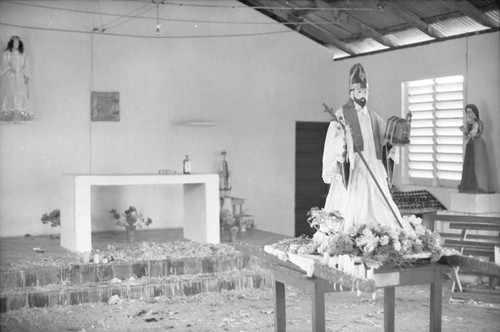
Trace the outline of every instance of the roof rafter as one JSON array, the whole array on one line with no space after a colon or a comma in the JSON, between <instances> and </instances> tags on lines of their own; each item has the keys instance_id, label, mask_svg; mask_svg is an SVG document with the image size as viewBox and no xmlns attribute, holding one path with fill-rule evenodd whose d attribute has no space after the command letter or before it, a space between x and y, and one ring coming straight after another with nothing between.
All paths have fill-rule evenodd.
<instances>
[{"instance_id":1,"label":"roof rafter","mask_svg":"<svg viewBox=\"0 0 500 332\"><path fill-rule=\"evenodd\" d=\"M338 19L340 19L357 30L358 30L364 35L373 39L379 43L385 46L391 47L400 46L391 40L380 33L368 25L353 17L347 13L341 10L334 12L338 15ZM318 4L325 7L331 5L323 0L315 0Z\"/></svg>"},{"instance_id":2,"label":"roof rafter","mask_svg":"<svg viewBox=\"0 0 500 332\"><path fill-rule=\"evenodd\" d=\"M288 12L288 17L293 17L297 20L300 20L307 24L300 26L300 30L305 29L312 29L312 28L323 36L322 39L326 41L329 44L333 46L350 55L353 55L357 53L349 44L342 42L339 38L335 37L333 33L323 26L307 18L307 16L302 16L299 18L293 14L294 8L290 5L298 5L293 1L286 1L286 5L290 7L291 11Z\"/></svg>"},{"instance_id":3,"label":"roof rafter","mask_svg":"<svg viewBox=\"0 0 500 332\"><path fill-rule=\"evenodd\" d=\"M322 39L327 43L333 46L350 55L356 54L356 51L348 44L343 42L332 34L329 30L322 26L314 22L309 20L305 17L298 18L289 13L288 16L293 17L296 21L300 20L305 23L308 23L303 25L299 25L297 30L300 32L304 32L310 34L316 35L320 35Z\"/></svg>"},{"instance_id":4,"label":"roof rafter","mask_svg":"<svg viewBox=\"0 0 500 332\"><path fill-rule=\"evenodd\" d=\"M399 1L385 1L383 9L389 11L403 19L416 28L420 30L430 36L437 39L441 38L445 38L447 36L423 21L415 14L400 4Z\"/></svg>"}]
</instances>

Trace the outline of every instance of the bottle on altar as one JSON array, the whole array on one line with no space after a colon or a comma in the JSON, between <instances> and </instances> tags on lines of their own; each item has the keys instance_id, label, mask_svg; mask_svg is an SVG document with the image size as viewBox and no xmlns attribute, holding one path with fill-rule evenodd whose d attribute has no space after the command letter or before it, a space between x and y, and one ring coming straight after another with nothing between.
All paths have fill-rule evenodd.
<instances>
[{"instance_id":1,"label":"bottle on altar","mask_svg":"<svg viewBox=\"0 0 500 332\"><path fill-rule=\"evenodd\" d=\"M191 161L188 155L186 155L185 159L183 161L183 173L186 174L190 174L191 172Z\"/></svg>"}]
</instances>

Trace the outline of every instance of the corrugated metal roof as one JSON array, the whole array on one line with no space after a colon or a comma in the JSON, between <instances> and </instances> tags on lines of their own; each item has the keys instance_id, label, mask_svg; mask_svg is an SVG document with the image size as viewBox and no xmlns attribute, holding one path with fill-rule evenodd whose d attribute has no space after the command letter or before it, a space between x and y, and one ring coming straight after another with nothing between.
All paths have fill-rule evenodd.
<instances>
[{"instance_id":1,"label":"corrugated metal roof","mask_svg":"<svg viewBox=\"0 0 500 332\"><path fill-rule=\"evenodd\" d=\"M400 26L407 23L400 17L394 14L387 10L375 11L377 12L369 11L362 11L348 12L346 13L354 17L365 24L375 29L384 29L388 27ZM385 13L382 15L376 15L381 12Z\"/></svg>"},{"instance_id":2,"label":"corrugated metal roof","mask_svg":"<svg viewBox=\"0 0 500 332\"><path fill-rule=\"evenodd\" d=\"M447 36L452 36L474 32L485 30L489 28L480 24L468 17L460 17L458 18L450 19L438 22L430 25L432 26L440 31Z\"/></svg>"},{"instance_id":3,"label":"corrugated metal roof","mask_svg":"<svg viewBox=\"0 0 500 332\"><path fill-rule=\"evenodd\" d=\"M423 42L430 41L434 39L421 31L415 28L411 28L406 30L392 33L385 36L400 45L408 45Z\"/></svg>"},{"instance_id":4,"label":"corrugated metal roof","mask_svg":"<svg viewBox=\"0 0 500 332\"><path fill-rule=\"evenodd\" d=\"M490 10L485 13L487 16L494 20L498 23L500 23L500 10Z\"/></svg>"},{"instance_id":5,"label":"corrugated metal roof","mask_svg":"<svg viewBox=\"0 0 500 332\"><path fill-rule=\"evenodd\" d=\"M387 49L388 47L381 44L370 38L368 38L357 42L353 42L349 44L352 47L359 53L365 53Z\"/></svg>"},{"instance_id":6,"label":"corrugated metal roof","mask_svg":"<svg viewBox=\"0 0 500 332\"><path fill-rule=\"evenodd\" d=\"M465 36L471 33L479 32L498 31L500 27L500 1L494 0L320 0L315 1L297 0L292 1L284 0L269 1L259 0L238 0L248 5L258 7L260 12L286 24L291 18L307 20L309 26L303 33L334 51L334 58L344 57L348 54L353 56L366 53L419 43L437 41L448 37ZM287 6L291 9L280 12L275 9L280 6ZM331 21L331 25L324 24Z\"/></svg>"},{"instance_id":7,"label":"corrugated metal roof","mask_svg":"<svg viewBox=\"0 0 500 332\"><path fill-rule=\"evenodd\" d=\"M397 3L418 16L418 17L425 18L440 16L448 14L450 10L443 1L437 0L407 0L398 2Z\"/></svg>"}]
</instances>

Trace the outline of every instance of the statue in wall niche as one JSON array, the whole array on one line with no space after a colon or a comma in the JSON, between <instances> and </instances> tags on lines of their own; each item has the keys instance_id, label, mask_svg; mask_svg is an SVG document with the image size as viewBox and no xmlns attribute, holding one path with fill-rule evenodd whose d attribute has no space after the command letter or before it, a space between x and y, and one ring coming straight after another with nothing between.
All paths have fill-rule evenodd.
<instances>
[{"instance_id":1,"label":"statue in wall niche","mask_svg":"<svg viewBox=\"0 0 500 332\"><path fill-rule=\"evenodd\" d=\"M21 121L32 120L34 116L30 113L29 106L29 71L28 62L24 52L25 50L22 40L17 36L12 36L9 41L6 48L3 52L0 67L0 119L3 121Z\"/></svg>"},{"instance_id":2,"label":"statue in wall niche","mask_svg":"<svg viewBox=\"0 0 500 332\"><path fill-rule=\"evenodd\" d=\"M465 155L463 161L462 178L458 188L460 193L494 193L489 170L489 165L485 141L482 136L484 131L483 123L480 119L478 107L472 103L465 106L466 125L459 127L466 139Z\"/></svg>"}]
</instances>

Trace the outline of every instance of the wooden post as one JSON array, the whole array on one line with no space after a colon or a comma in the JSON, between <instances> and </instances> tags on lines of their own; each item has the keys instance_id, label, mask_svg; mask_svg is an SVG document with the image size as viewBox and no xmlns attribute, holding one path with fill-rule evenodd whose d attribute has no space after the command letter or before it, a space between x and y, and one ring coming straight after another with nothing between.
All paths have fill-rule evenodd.
<instances>
[{"instance_id":1,"label":"wooden post","mask_svg":"<svg viewBox=\"0 0 500 332\"><path fill-rule=\"evenodd\" d=\"M324 291L321 286L319 280L313 281L313 289L311 298L312 302L312 332L325 332L325 310L324 295Z\"/></svg>"},{"instance_id":2,"label":"wooden post","mask_svg":"<svg viewBox=\"0 0 500 332\"><path fill-rule=\"evenodd\" d=\"M430 331L437 332L441 332L442 306L442 271L441 267L435 266L434 269L434 278L433 282L430 287Z\"/></svg>"},{"instance_id":3,"label":"wooden post","mask_svg":"<svg viewBox=\"0 0 500 332\"><path fill-rule=\"evenodd\" d=\"M395 287L385 287L384 290L384 332L395 332Z\"/></svg>"},{"instance_id":4,"label":"wooden post","mask_svg":"<svg viewBox=\"0 0 500 332\"><path fill-rule=\"evenodd\" d=\"M275 279L274 284L274 289L273 287L274 293L274 327L275 332L286 332L286 314L285 291L285 287L284 283L280 282Z\"/></svg>"}]
</instances>

